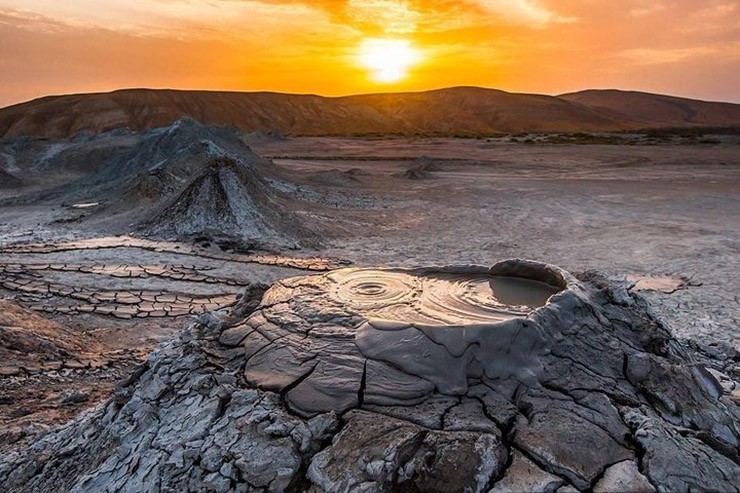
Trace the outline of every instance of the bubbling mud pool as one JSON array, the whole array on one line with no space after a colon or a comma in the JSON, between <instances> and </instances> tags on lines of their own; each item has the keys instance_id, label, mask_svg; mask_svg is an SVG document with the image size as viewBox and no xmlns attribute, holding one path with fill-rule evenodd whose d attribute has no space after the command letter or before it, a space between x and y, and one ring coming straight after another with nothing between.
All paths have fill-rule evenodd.
<instances>
[{"instance_id":1,"label":"bubbling mud pool","mask_svg":"<svg viewBox=\"0 0 740 493\"><path fill-rule=\"evenodd\" d=\"M525 261L500 262L490 268L475 266L447 267L411 270L343 269L326 275L333 282L328 295L348 310L357 313L367 320L355 330L355 344L364 356L376 361L383 361L432 383L443 393L460 395L468 390L467 378L514 378L519 381L534 381L539 370L539 358L545 349L543 331L547 330L532 318L538 310L547 310L549 299L569 286L561 272L546 265Z\"/></svg>"},{"instance_id":2,"label":"bubbling mud pool","mask_svg":"<svg viewBox=\"0 0 740 493\"><path fill-rule=\"evenodd\" d=\"M330 276L336 283L331 292L332 298L370 319L390 320L402 323L413 323L429 325L451 325L500 322L525 316L532 311L546 304L548 299L563 289L538 280L479 272L441 272L418 273L389 270L354 269L349 271L338 271Z\"/></svg>"},{"instance_id":3,"label":"bubbling mud pool","mask_svg":"<svg viewBox=\"0 0 740 493\"><path fill-rule=\"evenodd\" d=\"M584 303L586 294L575 278L556 266L513 258L488 267L471 265L434 267L413 269L345 268L318 275L283 280L266 291L259 308L244 323L225 332L225 340L240 340L249 357L244 369L247 382L264 388L284 392L289 406L304 417L331 410L347 409L360 402L388 405L419 403L433 391L452 396L466 395L472 381L507 381L514 385L535 384L544 370L543 362L553 338L560 337L561 313Z\"/></svg>"}]
</instances>

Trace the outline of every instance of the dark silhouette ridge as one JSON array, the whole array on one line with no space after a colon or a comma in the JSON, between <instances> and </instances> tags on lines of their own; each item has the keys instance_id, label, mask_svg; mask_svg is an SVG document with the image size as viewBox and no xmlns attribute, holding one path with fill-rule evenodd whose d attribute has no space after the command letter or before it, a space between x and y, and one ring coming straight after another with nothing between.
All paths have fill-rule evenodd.
<instances>
[{"instance_id":1,"label":"dark silhouette ridge","mask_svg":"<svg viewBox=\"0 0 740 493\"><path fill-rule=\"evenodd\" d=\"M84 131L98 133L116 128L128 128L138 131L169 125L183 117L190 117L206 124L233 125L246 132L271 131L289 135L364 135L368 134L437 135L484 135L525 132L588 132L638 130L665 128L726 127L740 126L740 104L708 102L662 95L616 90L590 90L558 96L510 93L498 90L472 87L456 87L422 92L391 93L336 97L265 92L232 92L130 89L104 93L50 96L0 109L0 137L11 138L23 135L51 138L68 138Z\"/></svg>"}]
</instances>

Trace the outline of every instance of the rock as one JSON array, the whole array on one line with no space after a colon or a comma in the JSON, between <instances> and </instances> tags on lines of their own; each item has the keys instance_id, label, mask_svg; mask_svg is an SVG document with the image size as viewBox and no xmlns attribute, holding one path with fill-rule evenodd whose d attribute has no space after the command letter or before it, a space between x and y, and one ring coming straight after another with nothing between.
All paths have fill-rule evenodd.
<instances>
[{"instance_id":1,"label":"rock","mask_svg":"<svg viewBox=\"0 0 740 493\"><path fill-rule=\"evenodd\" d=\"M64 394L62 397L60 404L64 406L80 404L88 401L89 397L87 393L78 391L72 391Z\"/></svg>"},{"instance_id":2,"label":"rock","mask_svg":"<svg viewBox=\"0 0 740 493\"><path fill-rule=\"evenodd\" d=\"M719 384L722 388L722 392L729 394L737 387L737 384L726 374L708 367L707 370L712 376Z\"/></svg>"},{"instance_id":3,"label":"rock","mask_svg":"<svg viewBox=\"0 0 740 493\"><path fill-rule=\"evenodd\" d=\"M603 476L594 487L594 493L619 493L628 491L635 493L655 493L656 490L646 477L641 474L635 462L631 460L626 460L613 465L607 468Z\"/></svg>"},{"instance_id":4,"label":"rock","mask_svg":"<svg viewBox=\"0 0 740 493\"><path fill-rule=\"evenodd\" d=\"M470 266L417 269L347 269L279 281L267 290L248 288L234 306L196 317L176 338L164 344L118 388L109 402L87 411L65 426L21 441L0 459L0 491L310 491L314 492L441 491L612 491L624 488L639 491L738 491L740 412L714 375L696 363L691 354L652 313L646 301L594 271L576 277L554 266L512 259L489 268Z\"/></svg>"},{"instance_id":5,"label":"rock","mask_svg":"<svg viewBox=\"0 0 740 493\"><path fill-rule=\"evenodd\" d=\"M565 482L560 478L544 471L518 451L512 452L512 461L503 479L496 483L489 493L539 492L547 493L551 493L561 490L557 489Z\"/></svg>"},{"instance_id":6,"label":"rock","mask_svg":"<svg viewBox=\"0 0 740 493\"><path fill-rule=\"evenodd\" d=\"M463 490L481 492L494 474L498 474L504 467L506 453L501 441L495 435L466 432L429 432L416 425L392 418L378 419L377 415L359 411L349 411L347 418L347 425L328 448L315 456L310 465L308 475L312 482L324 491L331 492L353 491L358 488L382 491L394 484L414 484L418 491L439 492L450 492Z\"/></svg>"},{"instance_id":7,"label":"rock","mask_svg":"<svg viewBox=\"0 0 740 493\"><path fill-rule=\"evenodd\" d=\"M528 423L522 418L517 424L516 444L543 464L548 464L552 470L566 477L579 489L587 489L608 465L620 460L632 458L634 453L616 441L597 425L572 413L557 409L552 410L543 410L529 417Z\"/></svg>"},{"instance_id":8,"label":"rock","mask_svg":"<svg viewBox=\"0 0 740 493\"><path fill-rule=\"evenodd\" d=\"M699 438L698 434L687 433L682 429L677 429L656 417L650 417L633 410L627 410L624 417L634 430L634 435L645 452L642 460L643 470L652 484L657 486L658 491L711 491L740 492L740 468L736 462L711 447Z\"/></svg>"},{"instance_id":9,"label":"rock","mask_svg":"<svg viewBox=\"0 0 740 493\"><path fill-rule=\"evenodd\" d=\"M684 365L678 365L664 358L646 353L638 353L627 357L627 375L630 381L654 402L654 407L663 418L674 424L689 428L694 427L704 431L728 448L736 449L740 444L737 425L719 400L723 389L710 373L701 367L688 368Z\"/></svg>"},{"instance_id":10,"label":"rock","mask_svg":"<svg viewBox=\"0 0 740 493\"><path fill-rule=\"evenodd\" d=\"M579 490L570 485L566 485L557 489L556 493L580 493Z\"/></svg>"},{"instance_id":11,"label":"rock","mask_svg":"<svg viewBox=\"0 0 740 493\"><path fill-rule=\"evenodd\" d=\"M426 432L419 426L392 418L377 419L376 415L361 411L350 411L345 418L346 423L342 431L334 439L331 446L313 457L308 470L308 478L320 489L329 493L350 491L361 485L367 489L369 483L375 483L379 491L397 482L404 471L404 467L412 458L423 442Z\"/></svg>"},{"instance_id":12,"label":"rock","mask_svg":"<svg viewBox=\"0 0 740 493\"><path fill-rule=\"evenodd\" d=\"M443 429L449 431L470 431L493 434L500 437L501 433L496 423L487 417L483 410L483 406L479 401L472 399L464 399L461 403L449 409L444 416Z\"/></svg>"},{"instance_id":13,"label":"rock","mask_svg":"<svg viewBox=\"0 0 740 493\"><path fill-rule=\"evenodd\" d=\"M722 361L735 358L737 357L737 350L727 343L720 341L715 341L707 342L698 341L692 343L697 345L699 350L713 358Z\"/></svg>"},{"instance_id":14,"label":"rock","mask_svg":"<svg viewBox=\"0 0 740 493\"><path fill-rule=\"evenodd\" d=\"M363 404L363 409L385 415L408 421L430 429L443 429L445 424L445 416L447 412L458 404L458 399L448 396L437 394L432 394L422 402L414 405L383 406Z\"/></svg>"},{"instance_id":15,"label":"rock","mask_svg":"<svg viewBox=\"0 0 740 493\"><path fill-rule=\"evenodd\" d=\"M740 406L740 389L736 389L731 392L730 393L730 399L738 406Z\"/></svg>"},{"instance_id":16,"label":"rock","mask_svg":"<svg viewBox=\"0 0 740 493\"><path fill-rule=\"evenodd\" d=\"M506 450L498 436L486 433L462 432L445 432L431 431L427 435L409 464L405 468L399 482L403 483L408 482L413 483L418 491L442 493L450 493L460 491L483 492L493 477L498 476L504 470L506 462Z\"/></svg>"}]
</instances>

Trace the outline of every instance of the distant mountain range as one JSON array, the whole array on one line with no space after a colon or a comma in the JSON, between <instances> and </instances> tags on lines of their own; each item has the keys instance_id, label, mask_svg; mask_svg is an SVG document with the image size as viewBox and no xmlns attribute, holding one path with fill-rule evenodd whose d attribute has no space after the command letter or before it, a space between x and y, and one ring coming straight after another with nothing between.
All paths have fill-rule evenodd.
<instances>
[{"instance_id":1,"label":"distant mountain range","mask_svg":"<svg viewBox=\"0 0 740 493\"><path fill-rule=\"evenodd\" d=\"M482 134L536 132L593 132L685 127L740 127L740 104L701 101L655 94L614 90L589 90L557 96L510 93L498 90L470 87L456 87L423 92L357 95L344 97L329 97L263 92L223 92L135 89L101 93L46 97L0 109L0 137L11 138L23 135L53 138L71 137L84 130L97 133L116 128L129 128L137 131L166 126L183 117L190 117L206 124L233 125L246 132L274 130L288 135L419 134Z\"/></svg>"}]
</instances>

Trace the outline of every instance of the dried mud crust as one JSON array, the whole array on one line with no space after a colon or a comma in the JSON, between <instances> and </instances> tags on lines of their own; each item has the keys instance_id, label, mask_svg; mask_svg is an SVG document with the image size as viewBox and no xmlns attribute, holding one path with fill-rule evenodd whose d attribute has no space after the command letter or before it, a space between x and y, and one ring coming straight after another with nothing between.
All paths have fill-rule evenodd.
<instances>
[{"instance_id":1,"label":"dried mud crust","mask_svg":"<svg viewBox=\"0 0 740 493\"><path fill-rule=\"evenodd\" d=\"M0 334L0 451L14 444L32 439L39 432L67 421L85 409L107 400L116 383L131 372L157 344L172 337L190 317L234 303L247 284L300 273L295 266L308 270L326 269L343 264L326 259L307 259L265 254L250 254L219 250L224 244L209 248L173 242L158 242L127 237L107 237L59 244L27 244L4 247L0 252L0 298ZM196 262L187 265L176 262Z\"/></svg>"},{"instance_id":2,"label":"dried mud crust","mask_svg":"<svg viewBox=\"0 0 740 493\"><path fill-rule=\"evenodd\" d=\"M219 260L294 268L312 271L324 271L347 265L346 261L324 258L306 258L292 257L276 254L262 253L244 254L224 252L220 252L190 244L170 241L161 241L120 235L118 236L102 237L55 243L36 243L13 245L0 249L0 253L17 254L39 254L60 252L76 250L95 250L121 248L134 248L161 253L170 253L200 257L215 260Z\"/></svg>"},{"instance_id":3,"label":"dried mud crust","mask_svg":"<svg viewBox=\"0 0 740 493\"><path fill-rule=\"evenodd\" d=\"M402 289L364 286L365 299L352 306L337 294L337 286L352 270L289 279L276 283L262 296L262 288L251 286L234 307L216 314L205 314L157 351L119 387L109 402L0 459L0 489L15 491L474 491L540 490L545 491L687 491L738 491L740 468L738 454L740 415L733 397L654 316L642 297L594 272L574 277L556 267L517 260L495 264L490 270L478 267L421 269L399 272L421 280L409 289L421 291L403 296ZM429 315L421 299L428 277L452 273L465 276L508 276L548 283L559 291L542 306L503 320L420 323L413 313ZM362 329L405 335L386 351L381 346L370 352L359 343ZM459 308L459 298L443 302ZM397 349L406 347L406 360ZM506 366L495 362L509 357Z\"/></svg>"},{"instance_id":4,"label":"dried mud crust","mask_svg":"<svg viewBox=\"0 0 740 493\"><path fill-rule=\"evenodd\" d=\"M0 299L0 397L0 453L22 440L26 440L53 425L69 421L85 408L107 400L116 384L145 359L148 351L135 343L123 348L110 347L90 335L39 315L13 302Z\"/></svg>"},{"instance_id":5,"label":"dried mud crust","mask_svg":"<svg viewBox=\"0 0 740 493\"><path fill-rule=\"evenodd\" d=\"M298 258L268 254L245 254L222 252L183 243L157 241L128 237L105 237L57 244L29 244L10 246L0 249L0 253L36 255L38 262L0 262L0 287L23 297L32 309L53 314L76 315L90 313L124 319L156 317L177 317L200 313L233 303L236 298L233 293L235 287L244 286L243 280L210 276L193 267L178 265L77 264L57 262L42 263L43 255L70 251L101 250L121 248L133 248L161 253L171 253L204 259L293 268L311 271L328 270L346 263L324 258ZM231 291L206 295L197 295L175 290L159 291L136 289L98 289L47 280L43 274L47 272L59 272L100 275L123 279L156 277L168 280L231 287Z\"/></svg>"},{"instance_id":6,"label":"dried mud crust","mask_svg":"<svg viewBox=\"0 0 740 493\"><path fill-rule=\"evenodd\" d=\"M38 275L38 271L51 270L82 272L105 271L104 266L75 266L66 264L36 265L32 266L0 264L0 285L5 289L23 294L28 299L36 298L36 302L31 305L32 309L49 313L68 314L94 313L101 315L108 315L123 319L154 317L175 317L199 313L233 303L236 297L229 293L212 296L196 296L169 291L126 290L122 289L94 290L72 285L50 282ZM49 297L67 298L77 303L69 305L52 304L48 301ZM136 273L136 268L115 269L115 273L122 272ZM151 268L150 272L158 273L157 268Z\"/></svg>"}]
</instances>

